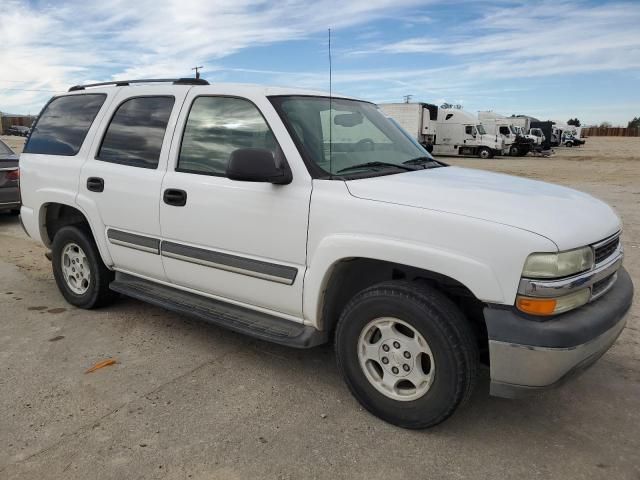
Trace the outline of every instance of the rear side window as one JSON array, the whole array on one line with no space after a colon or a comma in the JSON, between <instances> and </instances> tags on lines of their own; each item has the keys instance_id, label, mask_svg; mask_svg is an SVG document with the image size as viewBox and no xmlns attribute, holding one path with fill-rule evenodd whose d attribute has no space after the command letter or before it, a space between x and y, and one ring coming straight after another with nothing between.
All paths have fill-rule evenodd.
<instances>
[{"instance_id":1,"label":"rear side window","mask_svg":"<svg viewBox=\"0 0 640 480\"><path fill-rule=\"evenodd\" d=\"M106 98L106 94L85 94L59 97L52 100L45 108L38 120L24 149L24 153L29 153L72 156L78 153L95 118Z\"/></svg>"},{"instance_id":2,"label":"rear side window","mask_svg":"<svg viewBox=\"0 0 640 480\"><path fill-rule=\"evenodd\" d=\"M97 155L98 160L145 168L157 168L162 145L167 125L174 103L174 97L161 96L163 97L138 97L127 100L118 107L108 127Z\"/></svg>"},{"instance_id":3,"label":"rear side window","mask_svg":"<svg viewBox=\"0 0 640 480\"><path fill-rule=\"evenodd\" d=\"M231 153L236 149L247 148L260 148L267 149L275 153L278 147L274 136L258 108L248 100L229 97L197 97L193 104L185 128L177 167L177 171L219 176L224 176Z\"/></svg>"}]
</instances>

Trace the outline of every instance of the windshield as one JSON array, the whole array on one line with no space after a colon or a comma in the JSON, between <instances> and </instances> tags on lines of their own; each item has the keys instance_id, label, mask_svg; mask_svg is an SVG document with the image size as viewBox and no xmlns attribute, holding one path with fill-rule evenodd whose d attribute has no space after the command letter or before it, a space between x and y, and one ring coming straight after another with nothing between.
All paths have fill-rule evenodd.
<instances>
[{"instance_id":1,"label":"windshield","mask_svg":"<svg viewBox=\"0 0 640 480\"><path fill-rule=\"evenodd\" d=\"M320 174L332 175L347 171L351 174L383 173L388 174L406 172L405 162L423 159L432 161L429 153L394 122L381 113L375 105L366 102L324 97L298 96L271 97L272 102L302 151L303 156L311 160Z\"/></svg>"},{"instance_id":2,"label":"windshield","mask_svg":"<svg viewBox=\"0 0 640 480\"><path fill-rule=\"evenodd\" d=\"M482 135L486 134L486 130L484 129L483 125L477 125L477 130L480 135Z\"/></svg>"},{"instance_id":3,"label":"windshield","mask_svg":"<svg viewBox=\"0 0 640 480\"><path fill-rule=\"evenodd\" d=\"M5 144L1 141L0 142L0 154L3 155L12 155L14 152Z\"/></svg>"},{"instance_id":4,"label":"windshield","mask_svg":"<svg viewBox=\"0 0 640 480\"><path fill-rule=\"evenodd\" d=\"M511 125L510 127L509 125L509 128L512 134L517 134L519 133L517 129L518 128Z\"/></svg>"}]
</instances>

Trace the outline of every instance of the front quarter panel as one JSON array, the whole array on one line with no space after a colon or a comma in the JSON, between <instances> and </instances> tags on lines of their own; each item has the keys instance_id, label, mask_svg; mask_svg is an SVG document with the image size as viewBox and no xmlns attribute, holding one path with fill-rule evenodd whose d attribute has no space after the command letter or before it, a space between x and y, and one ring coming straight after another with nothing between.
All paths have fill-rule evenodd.
<instances>
[{"instance_id":1,"label":"front quarter panel","mask_svg":"<svg viewBox=\"0 0 640 480\"><path fill-rule=\"evenodd\" d=\"M318 328L323 329L321 315L323 294L330 280L333 267L342 260L353 258L371 258L410 266L445 275L463 284L479 299L486 302L513 305L524 262L527 256L534 251L557 251L557 247L545 237L512 227L465 216L357 198L350 195L344 181L314 180L309 227L308 267L305 277L303 305L305 319Z\"/></svg>"}]
</instances>

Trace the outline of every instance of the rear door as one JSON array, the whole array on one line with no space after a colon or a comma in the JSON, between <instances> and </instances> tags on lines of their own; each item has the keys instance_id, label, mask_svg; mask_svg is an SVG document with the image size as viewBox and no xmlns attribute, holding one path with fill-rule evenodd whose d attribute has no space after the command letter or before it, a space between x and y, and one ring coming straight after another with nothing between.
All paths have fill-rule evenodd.
<instances>
[{"instance_id":1,"label":"rear door","mask_svg":"<svg viewBox=\"0 0 640 480\"><path fill-rule=\"evenodd\" d=\"M189 86L148 87L123 88L112 103L109 113L104 117L100 130L93 143L90 154L81 171L78 202L85 209L101 219L115 269L161 281L166 280L159 253L160 234L159 219L159 202L162 179L166 171L167 159L176 119Z\"/></svg>"}]
</instances>

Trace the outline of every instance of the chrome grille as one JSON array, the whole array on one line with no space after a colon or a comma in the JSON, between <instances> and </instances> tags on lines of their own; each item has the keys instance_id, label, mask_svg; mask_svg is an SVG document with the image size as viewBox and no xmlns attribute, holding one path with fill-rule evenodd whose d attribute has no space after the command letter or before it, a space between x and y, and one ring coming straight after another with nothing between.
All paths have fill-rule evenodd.
<instances>
[{"instance_id":1,"label":"chrome grille","mask_svg":"<svg viewBox=\"0 0 640 480\"><path fill-rule=\"evenodd\" d=\"M598 264L609 257L617 250L620 240L619 236L617 236L606 242L595 247L595 263Z\"/></svg>"}]
</instances>

